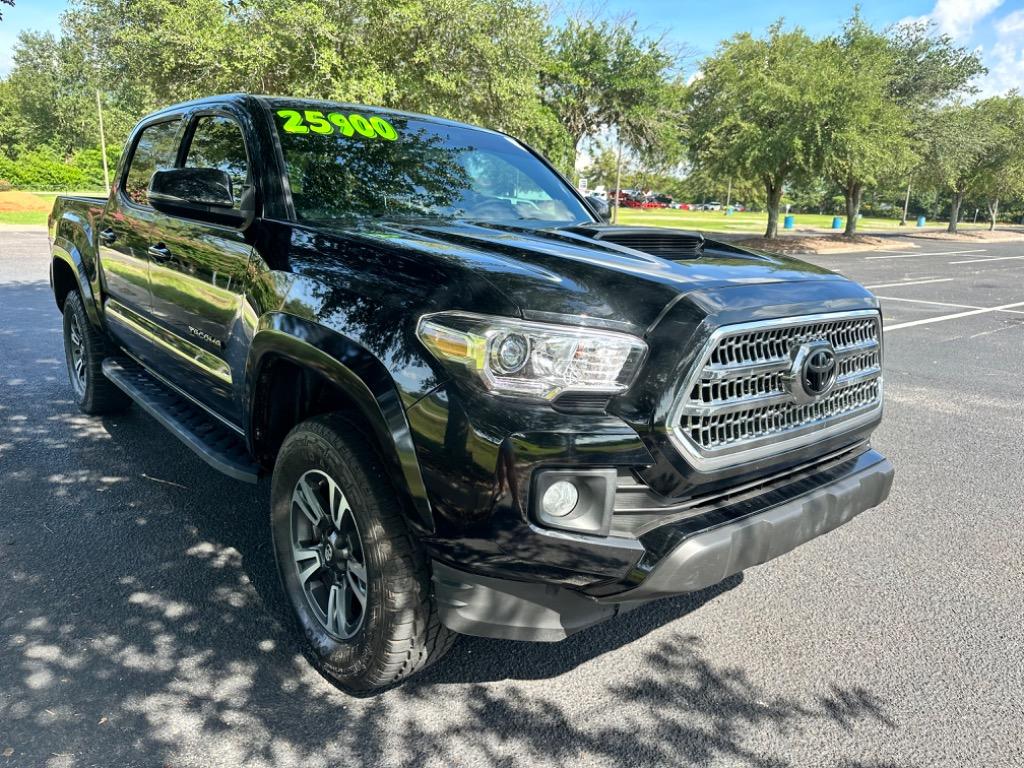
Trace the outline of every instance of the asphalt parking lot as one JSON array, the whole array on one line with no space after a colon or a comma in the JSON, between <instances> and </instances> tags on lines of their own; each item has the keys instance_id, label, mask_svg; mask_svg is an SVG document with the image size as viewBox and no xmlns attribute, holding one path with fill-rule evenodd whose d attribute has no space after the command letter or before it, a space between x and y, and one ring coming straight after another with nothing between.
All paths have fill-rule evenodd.
<instances>
[{"instance_id":1,"label":"asphalt parking lot","mask_svg":"<svg viewBox=\"0 0 1024 768\"><path fill-rule=\"evenodd\" d=\"M1024 514L1024 243L976 245L929 240L897 251L814 257L814 261L861 281L884 298L887 414L874 443L898 468L895 488L887 504L782 558L705 593L655 603L555 646L462 638L446 662L404 687L375 698L351 699L311 670L276 611L281 602L265 521L267 488L242 485L217 475L137 408L115 418L85 418L71 404L61 345L60 316L49 293L45 234L0 232L0 766L503 766L677 766L1019 766L1024 764Z\"/></svg>"}]
</instances>

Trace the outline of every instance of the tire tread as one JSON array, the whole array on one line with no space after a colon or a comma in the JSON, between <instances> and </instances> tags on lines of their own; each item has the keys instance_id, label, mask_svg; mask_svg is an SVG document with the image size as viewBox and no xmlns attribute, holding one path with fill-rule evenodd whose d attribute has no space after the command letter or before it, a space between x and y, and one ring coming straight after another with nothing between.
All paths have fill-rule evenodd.
<instances>
[{"instance_id":1,"label":"tire tread","mask_svg":"<svg viewBox=\"0 0 1024 768\"><path fill-rule=\"evenodd\" d=\"M375 545L387 552L392 568L387 574L383 592L385 613L395 618L387 622L388 634L378 646L372 664L357 681L339 674L326 662L321 660L321 669L351 690L373 691L391 687L431 665L447 653L457 636L441 623L433 596L429 562L408 526L402 501L390 481L375 483L370 478L387 478L383 463L369 436L361 432L356 425L342 414L331 414L312 418L296 427L285 440L282 454L290 441L309 433L328 443L343 457L350 458L349 467L361 486L360 492L375 499L377 517L383 536Z\"/></svg>"},{"instance_id":2,"label":"tire tread","mask_svg":"<svg viewBox=\"0 0 1024 768\"><path fill-rule=\"evenodd\" d=\"M84 396L78 400L79 408L85 413L91 415L101 415L123 412L131 403L131 399L111 381L107 379L102 370L102 361L113 353L113 348L107 337L91 323L87 316L82 298L77 290L73 290L66 297L63 310L66 316L69 312L74 314L85 338L87 376ZM67 332L65 324L65 337Z\"/></svg>"}]
</instances>

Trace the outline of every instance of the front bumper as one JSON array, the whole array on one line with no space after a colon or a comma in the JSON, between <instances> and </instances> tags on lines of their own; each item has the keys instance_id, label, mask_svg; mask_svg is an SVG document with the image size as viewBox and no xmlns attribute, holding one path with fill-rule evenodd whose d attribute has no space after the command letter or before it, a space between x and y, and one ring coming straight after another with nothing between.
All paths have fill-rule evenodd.
<instances>
[{"instance_id":1,"label":"front bumper","mask_svg":"<svg viewBox=\"0 0 1024 768\"><path fill-rule=\"evenodd\" d=\"M894 473L891 463L875 451L867 451L851 464L849 473L775 504L769 495L760 499L766 506L756 507L756 499L718 510L702 529L694 529L692 520L658 532L659 552L649 552L633 569L624 585L618 585L612 593L594 596L560 586L505 580L465 572L440 563L434 563L434 586L442 622L451 629L466 634L511 639L554 641L611 617L622 610L656 598L704 589L748 568L762 564L848 522L858 514L883 502L889 494Z\"/></svg>"},{"instance_id":2,"label":"front bumper","mask_svg":"<svg viewBox=\"0 0 1024 768\"><path fill-rule=\"evenodd\" d=\"M748 568L762 564L844 524L860 513L880 504L888 497L895 472L890 462L876 453L870 452L879 460L828 485L820 487L795 499L682 538L671 551L645 573L639 585L623 592L600 599L605 602L619 602L623 600L645 600L704 589ZM644 571L643 560L637 568Z\"/></svg>"}]
</instances>

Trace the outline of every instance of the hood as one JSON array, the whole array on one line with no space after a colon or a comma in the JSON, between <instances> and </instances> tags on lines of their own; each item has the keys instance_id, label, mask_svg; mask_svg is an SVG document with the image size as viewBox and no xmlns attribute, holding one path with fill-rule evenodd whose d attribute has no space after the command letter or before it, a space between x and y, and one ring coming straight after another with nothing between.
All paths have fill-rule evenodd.
<instances>
[{"instance_id":1,"label":"hood","mask_svg":"<svg viewBox=\"0 0 1024 768\"><path fill-rule=\"evenodd\" d=\"M549 229L457 223L438 224L388 224L371 228L345 231L344 235L377 241L379 246L407 250L455 264L484 278L513 302L524 317L543 319L554 314L585 318L587 322L630 327L633 331L649 327L669 304L690 293L718 293L729 287L752 286L803 281L849 281L833 272L795 259L754 252L678 230L657 229L658 235L700 239L700 247L681 258L667 258L624 245L630 233L651 233L650 228L591 225L584 227Z\"/></svg>"}]
</instances>

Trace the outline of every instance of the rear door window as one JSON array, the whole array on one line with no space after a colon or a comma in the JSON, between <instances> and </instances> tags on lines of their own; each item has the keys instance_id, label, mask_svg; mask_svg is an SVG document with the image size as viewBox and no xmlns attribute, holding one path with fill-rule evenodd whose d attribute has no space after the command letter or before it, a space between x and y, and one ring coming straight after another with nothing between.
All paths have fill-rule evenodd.
<instances>
[{"instance_id":1,"label":"rear door window","mask_svg":"<svg viewBox=\"0 0 1024 768\"><path fill-rule=\"evenodd\" d=\"M180 120L173 120L166 122L156 123L143 129L137 141L124 182L124 192L130 200L139 205L149 206L147 192L152 175L157 171L169 169L174 166L178 149L177 137Z\"/></svg>"},{"instance_id":2,"label":"rear door window","mask_svg":"<svg viewBox=\"0 0 1024 768\"><path fill-rule=\"evenodd\" d=\"M252 187L249 166L243 136L239 125L232 119L220 116L202 116L197 121L185 161L185 167L218 169L227 173L231 180L235 205L235 209L239 209L245 196Z\"/></svg>"}]
</instances>

